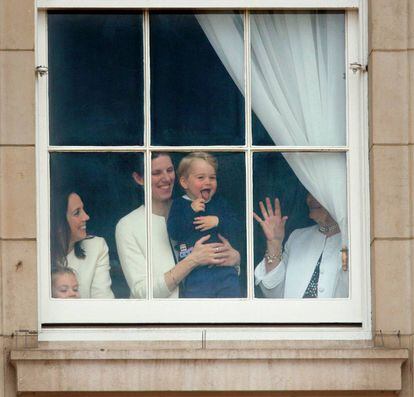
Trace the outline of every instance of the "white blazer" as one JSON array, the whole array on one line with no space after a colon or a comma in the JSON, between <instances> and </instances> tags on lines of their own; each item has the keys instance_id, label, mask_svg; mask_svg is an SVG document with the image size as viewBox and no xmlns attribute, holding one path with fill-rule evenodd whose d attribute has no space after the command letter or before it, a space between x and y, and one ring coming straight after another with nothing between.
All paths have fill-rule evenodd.
<instances>
[{"instance_id":1,"label":"white blazer","mask_svg":"<svg viewBox=\"0 0 414 397\"><path fill-rule=\"evenodd\" d=\"M118 254L125 277L131 292L130 298L134 298L145 299L147 295L146 285L147 275L146 236L145 206L140 207L121 218L117 225L115 234ZM175 266L174 258L170 243L166 225L166 221L164 217L152 214L152 248L153 296L156 298L178 298L178 287L171 292L166 285L164 274Z\"/></svg>"},{"instance_id":2,"label":"white blazer","mask_svg":"<svg viewBox=\"0 0 414 397\"><path fill-rule=\"evenodd\" d=\"M75 270L79 286L80 298L115 298L111 289L110 266L108 247L104 239L100 237L92 237L84 239L81 244L86 256L85 258L77 258L73 249L67 256L67 263L69 267Z\"/></svg>"},{"instance_id":3,"label":"white blazer","mask_svg":"<svg viewBox=\"0 0 414 397\"><path fill-rule=\"evenodd\" d=\"M349 282L348 271L342 271L341 238L340 233L327 238L318 229L318 224L310 227L294 230L286 243L282 259L278 266L267 274L264 260L255 268L255 283L260 286L266 298L302 298L311 278L320 256L323 251L320 267L320 273L318 287L318 298L344 298L349 296Z\"/></svg>"}]
</instances>

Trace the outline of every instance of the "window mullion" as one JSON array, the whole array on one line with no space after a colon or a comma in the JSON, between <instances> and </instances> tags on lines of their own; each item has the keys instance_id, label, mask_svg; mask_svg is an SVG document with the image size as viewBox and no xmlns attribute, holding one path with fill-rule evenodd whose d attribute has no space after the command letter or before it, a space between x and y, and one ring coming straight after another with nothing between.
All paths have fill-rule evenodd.
<instances>
[{"instance_id":1,"label":"window mullion","mask_svg":"<svg viewBox=\"0 0 414 397\"><path fill-rule=\"evenodd\" d=\"M143 10L143 46L144 52L143 56L144 64L144 137L145 159L145 183L144 187L145 191L145 200L146 216L147 244L146 249L147 253L146 257L147 273L147 291L146 298L150 300L153 298L153 294L152 281L153 277L152 260L152 246L151 242L152 236L152 204L151 175L151 153L149 148L151 140L151 119L150 86L150 19L148 10Z\"/></svg>"},{"instance_id":2,"label":"window mullion","mask_svg":"<svg viewBox=\"0 0 414 397\"><path fill-rule=\"evenodd\" d=\"M246 233L247 251L246 276L247 298L251 301L254 297L254 284L253 280L254 268L254 255L253 251L254 247L253 238L253 223L251 217L247 214L251 214L253 209L253 190L252 153L251 149L252 145L252 124L251 91L251 54L250 31L250 14L247 9L244 14L244 57L245 89L245 123L247 151L246 158Z\"/></svg>"}]
</instances>

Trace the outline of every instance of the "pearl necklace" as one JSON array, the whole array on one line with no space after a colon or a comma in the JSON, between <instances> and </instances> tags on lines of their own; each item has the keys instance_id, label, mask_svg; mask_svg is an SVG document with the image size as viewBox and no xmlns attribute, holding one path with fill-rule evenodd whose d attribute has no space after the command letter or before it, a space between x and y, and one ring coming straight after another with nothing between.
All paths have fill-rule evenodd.
<instances>
[{"instance_id":1,"label":"pearl necklace","mask_svg":"<svg viewBox=\"0 0 414 397\"><path fill-rule=\"evenodd\" d=\"M340 231L337 223L334 224L329 226L327 225L319 225L319 229L318 229L321 233L326 235L327 234L333 233L333 232L337 233Z\"/></svg>"}]
</instances>

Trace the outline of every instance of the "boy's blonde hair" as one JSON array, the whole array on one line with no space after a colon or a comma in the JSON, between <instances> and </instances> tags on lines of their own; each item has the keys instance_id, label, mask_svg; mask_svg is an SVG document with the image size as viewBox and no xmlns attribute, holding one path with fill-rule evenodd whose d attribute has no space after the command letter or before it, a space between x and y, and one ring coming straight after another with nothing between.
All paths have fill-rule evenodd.
<instances>
[{"instance_id":1,"label":"boy's blonde hair","mask_svg":"<svg viewBox=\"0 0 414 397\"><path fill-rule=\"evenodd\" d=\"M205 161L213 167L216 172L218 168L218 163L216 158L212 154L205 152L192 152L187 155L181 160L177 169L177 174L180 179L181 177L188 178L189 170L193 161L199 159Z\"/></svg>"}]
</instances>

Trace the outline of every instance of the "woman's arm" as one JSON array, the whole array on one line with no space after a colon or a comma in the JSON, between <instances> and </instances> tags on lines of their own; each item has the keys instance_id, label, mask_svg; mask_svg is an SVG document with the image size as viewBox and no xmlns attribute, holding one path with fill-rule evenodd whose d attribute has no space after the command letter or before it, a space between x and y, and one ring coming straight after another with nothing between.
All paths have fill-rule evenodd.
<instances>
[{"instance_id":1,"label":"woman's arm","mask_svg":"<svg viewBox=\"0 0 414 397\"><path fill-rule=\"evenodd\" d=\"M115 233L117 250L121 266L126 280L131 292L131 297L139 299L146 299L146 283L147 271L145 246L141 247L136 237L137 230L133 230L128 223L128 219L124 219L117 224ZM139 231L144 233L143 241L146 241L145 236L146 230Z\"/></svg>"},{"instance_id":2,"label":"woman's arm","mask_svg":"<svg viewBox=\"0 0 414 397\"><path fill-rule=\"evenodd\" d=\"M222 265L225 260L222 256L223 249L227 250L222 243L216 243L204 244L210 238L210 234L199 239L196 243L191 254L179 262L177 264L164 274L165 282L170 291L173 291L186 276L195 268L201 265L209 264L210 265Z\"/></svg>"},{"instance_id":3,"label":"woman's arm","mask_svg":"<svg viewBox=\"0 0 414 397\"><path fill-rule=\"evenodd\" d=\"M94 275L92 281L90 293L90 298L110 299L115 297L111 289L110 264L109 258L108 247L104 239L95 237L96 241L100 241L100 245L96 263Z\"/></svg>"},{"instance_id":4,"label":"woman's arm","mask_svg":"<svg viewBox=\"0 0 414 397\"><path fill-rule=\"evenodd\" d=\"M266 208L262 201L259 202L262 218L255 213L253 213L254 218L259 222L266 240L267 249L264 257L266 272L269 272L278 266L282 258L282 244L285 234L285 225L288 218L287 216L282 216L280 206L279 200L275 197L274 207L274 211L269 198L267 196L266 201Z\"/></svg>"}]
</instances>

